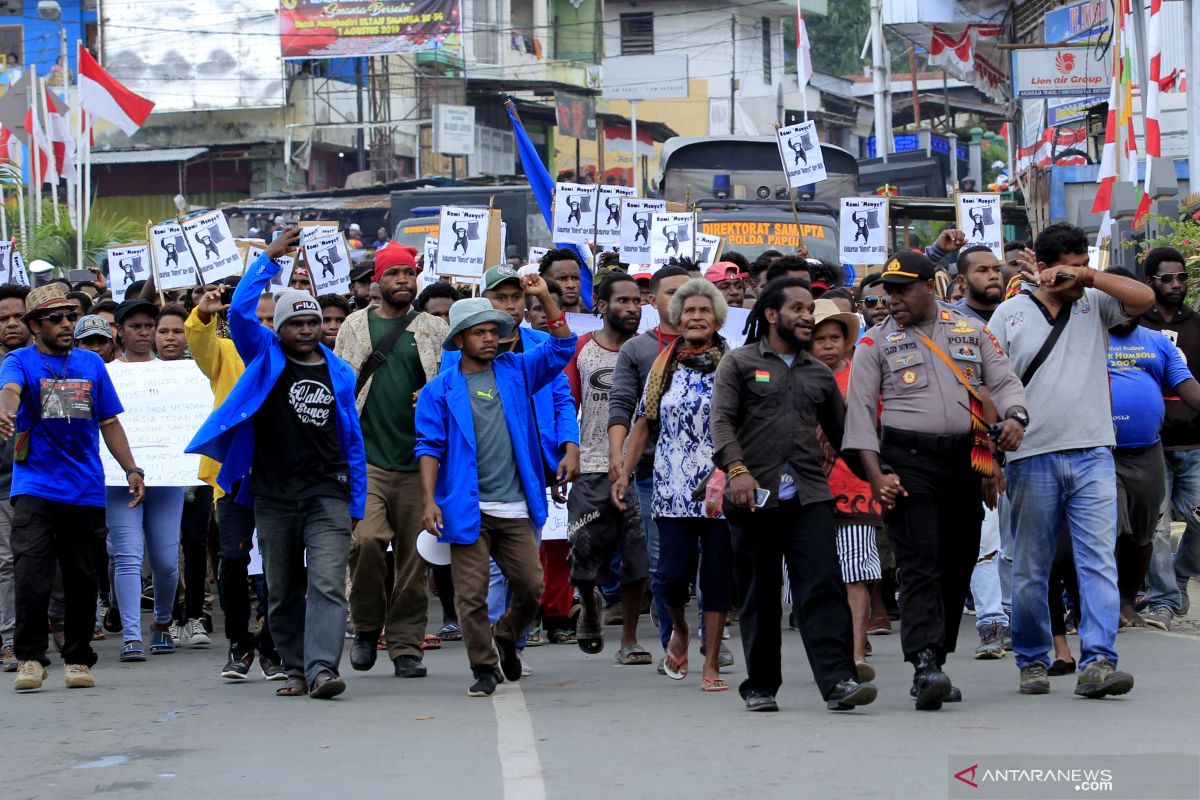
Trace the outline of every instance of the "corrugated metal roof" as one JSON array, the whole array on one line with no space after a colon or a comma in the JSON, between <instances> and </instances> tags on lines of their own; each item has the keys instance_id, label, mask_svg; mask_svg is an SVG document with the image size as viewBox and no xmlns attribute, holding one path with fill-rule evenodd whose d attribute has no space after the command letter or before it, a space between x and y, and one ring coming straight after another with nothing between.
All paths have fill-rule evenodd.
<instances>
[{"instance_id":1,"label":"corrugated metal roof","mask_svg":"<svg viewBox=\"0 0 1200 800\"><path fill-rule=\"evenodd\" d=\"M169 163L186 162L208 152L208 147L193 147L191 148L172 148L118 151L93 151L90 156L92 165L118 165L156 163Z\"/></svg>"},{"instance_id":2,"label":"corrugated metal roof","mask_svg":"<svg viewBox=\"0 0 1200 800\"><path fill-rule=\"evenodd\" d=\"M330 211L345 212L359 210L389 210L391 205L390 195L384 194L370 194L346 197L284 198L261 198L234 202L224 205L223 209L247 212L284 211Z\"/></svg>"}]
</instances>

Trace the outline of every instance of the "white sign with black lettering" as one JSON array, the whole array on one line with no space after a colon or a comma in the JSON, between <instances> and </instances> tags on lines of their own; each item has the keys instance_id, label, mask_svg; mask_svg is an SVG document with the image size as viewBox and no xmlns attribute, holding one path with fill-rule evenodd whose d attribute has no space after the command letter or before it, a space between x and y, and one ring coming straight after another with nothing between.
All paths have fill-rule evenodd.
<instances>
[{"instance_id":1,"label":"white sign with black lettering","mask_svg":"<svg viewBox=\"0 0 1200 800\"><path fill-rule=\"evenodd\" d=\"M281 256L274 260L282 267L271 279L269 284L273 290L287 286L290 280L291 274L296 258L292 256ZM253 240L247 244L243 273L262 255L266 252L266 245L259 240Z\"/></svg>"},{"instance_id":2,"label":"white sign with black lettering","mask_svg":"<svg viewBox=\"0 0 1200 800\"><path fill-rule=\"evenodd\" d=\"M235 240L230 231L225 215L219 210L212 210L184 220L180 224L201 273L204 283L212 283L239 274L242 269L242 262Z\"/></svg>"},{"instance_id":3,"label":"white sign with black lettering","mask_svg":"<svg viewBox=\"0 0 1200 800\"><path fill-rule=\"evenodd\" d=\"M148 238L155 274L155 285L158 290L167 291L197 286L197 264L187 244L187 240L179 222L171 221L149 227Z\"/></svg>"},{"instance_id":4,"label":"white sign with black lettering","mask_svg":"<svg viewBox=\"0 0 1200 800\"><path fill-rule=\"evenodd\" d=\"M1001 199L998 193L961 193L956 195L957 217L959 229L966 235L966 246L977 245L987 246L999 260L1003 261L1004 256L1003 225L1001 217Z\"/></svg>"},{"instance_id":5,"label":"white sign with black lettering","mask_svg":"<svg viewBox=\"0 0 1200 800\"><path fill-rule=\"evenodd\" d=\"M662 213L654 214L651 222L650 243L650 266L656 270L664 266L671 260L683 258L694 259L696 239L695 214L690 212L683 213Z\"/></svg>"},{"instance_id":6,"label":"white sign with black lettering","mask_svg":"<svg viewBox=\"0 0 1200 800\"><path fill-rule=\"evenodd\" d=\"M532 264L539 264L542 258L549 252L550 248L531 246L528 253L528 259L527 263Z\"/></svg>"},{"instance_id":7,"label":"white sign with black lettering","mask_svg":"<svg viewBox=\"0 0 1200 800\"><path fill-rule=\"evenodd\" d=\"M666 204L664 200L651 200L639 198L622 198L619 252L621 261L631 265L650 265L650 237L651 225L654 214L666 211Z\"/></svg>"},{"instance_id":8,"label":"white sign with black lettering","mask_svg":"<svg viewBox=\"0 0 1200 800\"><path fill-rule=\"evenodd\" d=\"M787 176L789 188L796 188L825 180L827 175L819 140L817 136L815 121L809 121L777 129L777 142L784 171Z\"/></svg>"},{"instance_id":9,"label":"white sign with black lettering","mask_svg":"<svg viewBox=\"0 0 1200 800\"><path fill-rule=\"evenodd\" d=\"M437 267L439 250L437 237L427 235L425 238L423 254L423 267L418 280L418 292L439 281Z\"/></svg>"},{"instance_id":10,"label":"white sign with black lettering","mask_svg":"<svg viewBox=\"0 0 1200 800\"><path fill-rule=\"evenodd\" d=\"M553 240L557 243L589 244L595 237L597 195L599 187L595 185L587 185L571 183L556 183L555 190L553 216Z\"/></svg>"},{"instance_id":11,"label":"white sign with black lettering","mask_svg":"<svg viewBox=\"0 0 1200 800\"><path fill-rule=\"evenodd\" d=\"M603 250L611 250L619 246L621 238L621 218L622 198L635 197L635 189L631 187L614 185L599 186L598 202L596 211L595 244Z\"/></svg>"},{"instance_id":12,"label":"white sign with black lettering","mask_svg":"<svg viewBox=\"0 0 1200 800\"><path fill-rule=\"evenodd\" d=\"M29 286L29 280L22 254L14 248L11 253L10 259L9 282L18 285Z\"/></svg>"},{"instance_id":13,"label":"white sign with black lettering","mask_svg":"<svg viewBox=\"0 0 1200 800\"><path fill-rule=\"evenodd\" d=\"M719 260L722 242L722 237L696 232L695 259L702 269L707 267Z\"/></svg>"},{"instance_id":14,"label":"white sign with black lettering","mask_svg":"<svg viewBox=\"0 0 1200 800\"><path fill-rule=\"evenodd\" d=\"M879 265L886 263L888 251L887 235L888 209L888 198L866 197L845 197L841 199L840 214L839 258L842 264Z\"/></svg>"},{"instance_id":15,"label":"white sign with black lettering","mask_svg":"<svg viewBox=\"0 0 1200 800\"><path fill-rule=\"evenodd\" d=\"M345 237L338 231L321 235L308 234L304 238L304 248L305 258L314 287L314 295L319 296L330 293L343 294L350 292L350 281L351 261Z\"/></svg>"},{"instance_id":16,"label":"white sign with black lettering","mask_svg":"<svg viewBox=\"0 0 1200 800\"><path fill-rule=\"evenodd\" d=\"M113 299L118 303L125 301L128 288L134 282L147 279L150 274L150 259L149 246L144 243L139 243L107 248L107 263L109 274L109 283L113 293Z\"/></svg>"},{"instance_id":17,"label":"white sign with black lettering","mask_svg":"<svg viewBox=\"0 0 1200 800\"><path fill-rule=\"evenodd\" d=\"M446 206L441 211L438 240L438 274L468 277L482 277L485 267L489 220L488 209L480 209Z\"/></svg>"},{"instance_id":18,"label":"white sign with black lettering","mask_svg":"<svg viewBox=\"0 0 1200 800\"><path fill-rule=\"evenodd\" d=\"M0 275L7 276L5 282L12 283L11 276L11 258L14 247L13 241L0 241Z\"/></svg>"},{"instance_id":19,"label":"white sign with black lettering","mask_svg":"<svg viewBox=\"0 0 1200 800\"><path fill-rule=\"evenodd\" d=\"M138 363L112 362L106 366L124 408L120 419L136 463L145 470L146 486L193 486L202 483L197 477L200 456L183 452L191 438L212 411L213 397L209 382L192 359ZM127 486L125 472L103 446L100 450L106 486Z\"/></svg>"}]
</instances>

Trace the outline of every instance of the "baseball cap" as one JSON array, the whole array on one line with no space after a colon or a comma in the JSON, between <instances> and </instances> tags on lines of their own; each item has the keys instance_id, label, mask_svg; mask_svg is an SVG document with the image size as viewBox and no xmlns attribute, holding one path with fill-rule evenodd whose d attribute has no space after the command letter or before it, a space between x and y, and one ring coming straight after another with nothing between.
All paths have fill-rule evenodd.
<instances>
[{"instance_id":1,"label":"baseball cap","mask_svg":"<svg viewBox=\"0 0 1200 800\"><path fill-rule=\"evenodd\" d=\"M931 260L923 254L909 251L901 251L889 259L881 275L881 281L888 285L903 285L928 280L934 278L936 270Z\"/></svg>"},{"instance_id":2,"label":"baseball cap","mask_svg":"<svg viewBox=\"0 0 1200 800\"><path fill-rule=\"evenodd\" d=\"M100 336L112 340L113 334L111 326L104 317L97 315L86 315L79 319L74 329L73 336L77 340L95 336Z\"/></svg>"},{"instance_id":3,"label":"baseball cap","mask_svg":"<svg viewBox=\"0 0 1200 800\"><path fill-rule=\"evenodd\" d=\"M746 278L745 274L741 272L737 264L727 261L721 261L713 264L707 269L704 275L705 279L713 283L728 280L735 278Z\"/></svg>"},{"instance_id":4,"label":"baseball cap","mask_svg":"<svg viewBox=\"0 0 1200 800\"><path fill-rule=\"evenodd\" d=\"M365 262L356 266L351 270L350 277L351 281L355 282L373 277L374 271L374 265L370 262Z\"/></svg>"},{"instance_id":5,"label":"baseball cap","mask_svg":"<svg viewBox=\"0 0 1200 800\"><path fill-rule=\"evenodd\" d=\"M503 283L511 281L520 285L520 276L516 268L506 264L493 267L485 272L483 280L483 291L489 291L496 288Z\"/></svg>"}]
</instances>

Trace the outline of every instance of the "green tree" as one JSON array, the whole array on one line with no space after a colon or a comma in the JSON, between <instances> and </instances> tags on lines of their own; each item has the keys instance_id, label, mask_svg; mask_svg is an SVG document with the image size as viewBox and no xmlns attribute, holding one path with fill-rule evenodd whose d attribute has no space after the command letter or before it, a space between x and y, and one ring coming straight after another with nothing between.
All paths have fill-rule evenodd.
<instances>
[{"instance_id":1,"label":"green tree","mask_svg":"<svg viewBox=\"0 0 1200 800\"><path fill-rule=\"evenodd\" d=\"M827 16L806 15L805 22L809 36L813 70L836 75L859 75L870 62L869 53L865 61L859 58L870 27L870 13L869 0L835 0L829 4ZM885 40L891 53L894 72L907 69L907 52L910 42L885 30ZM784 19L783 24L785 42L795 42L794 20ZM794 56L786 56L785 63L789 72L794 72Z\"/></svg>"}]
</instances>

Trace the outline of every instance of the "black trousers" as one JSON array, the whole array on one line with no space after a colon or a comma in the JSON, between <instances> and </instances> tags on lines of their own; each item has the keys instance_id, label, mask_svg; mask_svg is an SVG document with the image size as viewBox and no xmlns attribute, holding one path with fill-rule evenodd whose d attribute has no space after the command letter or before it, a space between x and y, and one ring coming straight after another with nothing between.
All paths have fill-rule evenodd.
<instances>
[{"instance_id":1,"label":"black trousers","mask_svg":"<svg viewBox=\"0 0 1200 800\"><path fill-rule=\"evenodd\" d=\"M970 443L947 451L932 451L889 445L881 446L881 461L894 469L909 496L898 498L894 509L884 516L900 575L901 644L905 659L912 662L923 649L932 649L943 664L947 653L955 651L964 603L979 550L983 514L981 476L970 467Z\"/></svg>"},{"instance_id":2,"label":"black trousers","mask_svg":"<svg viewBox=\"0 0 1200 800\"><path fill-rule=\"evenodd\" d=\"M777 507L749 512L726 503L726 511L731 526L737 586L741 594L740 629L748 675L738 688L743 698L756 690L775 694L781 685L781 602L782 560L786 559L798 622L806 654L821 695L826 698L840 681L855 678L852 620L838 558L831 502L804 504L794 500L781 502Z\"/></svg>"},{"instance_id":3,"label":"black trousers","mask_svg":"<svg viewBox=\"0 0 1200 800\"><path fill-rule=\"evenodd\" d=\"M65 599L64 631L65 645L62 655L65 663L93 666L98 658L90 646L96 618L97 588L93 556L97 541L103 542L107 534L105 507L71 505L28 495L15 497L12 530L16 611L14 650L18 660L29 660L48 665L48 607L57 564L62 574Z\"/></svg>"},{"instance_id":4,"label":"black trousers","mask_svg":"<svg viewBox=\"0 0 1200 800\"><path fill-rule=\"evenodd\" d=\"M213 488L208 485L195 487L193 500L185 502L181 524L181 545L183 557L183 568L181 572L182 598L177 594L173 618L182 625L190 619L199 619L203 616L208 573L208 543L210 522L213 511Z\"/></svg>"},{"instance_id":5,"label":"black trousers","mask_svg":"<svg viewBox=\"0 0 1200 800\"><path fill-rule=\"evenodd\" d=\"M264 615L262 626L257 639L251 631L252 612L247 571L255 526L254 510L238 504L235 500L238 485L233 492L223 496L216 502L220 543L220 563L218 571L218 582L221 606L225 616L225 632L231 648L241 653L258 648L260 652L274 658L276 651L269 623L269 614ZM267 604L266 581L263 581L259 600L265 610Z\"/></svg>"}]
</instances>

